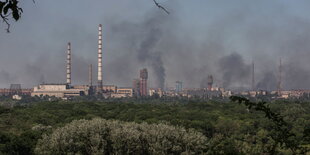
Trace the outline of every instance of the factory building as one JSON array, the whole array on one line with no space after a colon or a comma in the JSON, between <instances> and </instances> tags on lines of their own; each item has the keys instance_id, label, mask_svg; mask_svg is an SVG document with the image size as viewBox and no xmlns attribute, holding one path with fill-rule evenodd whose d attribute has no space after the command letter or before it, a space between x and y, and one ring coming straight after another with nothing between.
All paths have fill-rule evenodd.
<instances>
[{"instance_id":1,"label":"factory building","mask_svg":"<svg viewBox=\"0 0 310 155\"><path fill-rule=\"evenodd\" d=\"M66 83L64 84L41 84L35 87L34 88L32 94L31 92L31 96L50 96L50 97L54 96L54 97L66 99L67 98L78 96L88 95L90 90L90 88L89 86L81 85L71 86L71 45L70 41L67 45L67 53L66 64L67 62L66 69Z\"/></svg>"},{"instance_id":2,"label":"factory building","mask_svg":"<svg viewBox=\"0 0 310 155\"><path fill-rule=\"evenodd\" d=\"M222 97L222 92L220 91L209 91L208 89L204 88L200 89L186 89L185 92L186 95L184 95L190 98L193 97L197 97L205 99L210 99L220 97Z\"/></svg>"},{"instance_id":3,"label":"factory building","mask_svg":"<svg viewBox=\"0 0 310 155\"><path fill-rule=\"evenodd\" d=\"M41 84L38 86L34 87L33 91L30 96L53 96L61 98L67 98L77 96L90 95L94 94L94 90L96 90L97 94L102 94L103 92L114 93L117 91L117 87L113 85L109 85L103 86L102 83L102 26L100 23L99 27L98 48L98 86L93 88L92 83L92 67L90 64L89 69L89 85L71 85L72 81L71 76L71 72L72 64L71 60L72 56L71 45L70 41L67 45L66 70L66 83L64 84Z\"/></svg>"},{"instance_id":4,"label":"factory building","mask_svg":"<svg viewBox=\"0 0 310 155\"><path fill-rule=\"evenodd\" d=\"M30 96L32 91L34 90L32 89L20 89L20 91L16 92L18 91L10 89L4 88L2 89L0 89L0 96L4 96L17 95L21 95Z\"/></svg>"},{"instance_id":5,"label":"factory building","mask_svg":"<svg viewBox=\"0 0 310 155\"><path fill-rule=\"evenodd\" d=\"M156 88L150 88L149 90L149 94L150 96L154 96L158 95L158 97L162 97L166 94L165 93L161 88L154 89Z\"/></svg>"},{"instance_id":6,"label":"factory building","mask_svg":"<svg viewBox=\"0 0 310 155\"><path fill-rule=\"evenodd\" d=\"M117 93L112 93L111 96L113 98L118 98L129 97L133 97L133 88L121 87L123 88L119 88L117 89Z\"/></svg>"},{"instance_id":7,"label":"factory building","mask_svg":"<svg viewBox=\"0 0 310 155\"><path fill-rule=\"evenodd\" d=\"M19 95L29 95L29 97L32 91L32 89L23 89L21 88L21 84L11 84L9 89L6 88L0 89L0 96L4 96Z\"/></svg>"},{"instance_id":8,"label":"factory building","mask_svg":"<svg viewBox=\"0 0 310 155\"><path fill-rule=\"evenodd\" d=\"M118 88L117 91L118 94L125 94L127 98L128 97L133 97L133 89L132 88L124 87L120 87L122 88Z\"/></svg>"},{"instance_id":9,"label":"factory building","mask_svg":"<svg viewBox=\"0 0 310 155\"><path fill-rule=\"evenodd\" d=\"M82 89L70 87L68 84L41 84L38 86L36 86L31 94L32 97L37 96L48 96L52 97L53 96L59 98L64 98L62 99L78 96L82 96L88 93L88 89Z\"/></svg>"},{"instance_id":10,"label":"factory building","mask_svg":"<svg viewBox=\"0 0 310 155\"><path fill-rule=\"evenodd\" d=\"M96 90L99 94L99 92L106 93L116 93L117 91L117 86L115 85L104 85L100 88L98 85L96 88Z\"/></svg>"}]
</instances>

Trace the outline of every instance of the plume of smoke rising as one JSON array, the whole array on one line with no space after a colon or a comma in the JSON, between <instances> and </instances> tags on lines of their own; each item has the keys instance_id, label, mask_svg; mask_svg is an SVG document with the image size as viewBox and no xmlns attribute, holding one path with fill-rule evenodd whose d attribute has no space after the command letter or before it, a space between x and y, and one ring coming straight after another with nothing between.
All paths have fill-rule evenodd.
<instances>
[{"instance_id":1,"label":"plume of smoke rising","mask_svg":"<svg viewBox=\"0 0 310 155\"><path fill-rule=\"evenodd\" d=\"M168 16L154 8L155 12L147 14L138 19L134 16L118 21L114 17L102 22L104 26L104 82L114 82L118 85L131 85L131 79L135 78L140 68L149 67L156 81L155 86L162 87L165 82L173 83L177 80L181 80L189 87L197 87L206 75L211 73L226 87L250 87L250 65L245 60L255 58L257 88L272 90L276 89L277 69L277 61L280 56L284 58L283 73L283 87L287 89L310 88L309 76L310 23L308 18L295 16L287 7L274 2L267 1L243 2L220 13L209 14L208 19L209 23L205 25L201 23L192 23L181 14L175 11ZM30 86L42 82L60 82L65 81L65 45L68 40L73 41L73 62L72 66L73 82L87 82L87 67L89 63L96 64L97 42L97 17L94 21L83 25L84 21L72 22L72 20L62 19L62 27L55 26L53 31L41 30L43 36L38 35L32 44L37 46L29 46L28 38L31 33L39 33L33 30L24 36L20 35L13 37L7 42L8 38L0 36L1 53L0 62L1 66L9 66L0 73L0 84L6 86L10 83L22 83ZM174 0L172 5L166 6L170 9L179 11L182 7L175 7ZM205 20L200 16L196 17L190 14L196 21ZM228 53L233 50L244 51L239 53ZM21 51L17 54L24 59L16 59L17 51ZM42 38L48 36L45 45ZM221 7L223 2L211 2L216 3ZM35 61L29 61L30 57L34 57ZM85 30L86 25L93 25ZM14 46L17 41L20 46ZM33 50L38 53L29 53Z\"/></svg>"},{"instance_id":2,"label":"plume of smoke rising","mask_svg":"<svg viewBox=\"0 0 310 155\"><path fill-rule=\"evenodd\" d=\"M154 75L157 81L157 87L164 89L165 79L165 70L162 59L162 55L160 52L156 52L156 45L159 41L162 33L159 29L151 28L146 34L146 38L142 41L140 47L137 52L138 56L138 60L143 63L147 62L152 68L155 75Z\"/></svg>"},{"instance_id":3,"label":"plume of smoke rising","mask_svg":"<svg viewBox=\"0 0 310 155\"><path fill-rule=\"evenodd\" d=\"M147 62L151 67L153 70L154 76L157 82L156 83L157 87L162 88L163 90L165 83L165 69L162 58L162 53L157 51L159 41L161 40L162 36L162 31L158 24L162 20L157 16L152 16L154 17L149 19L144 23L143 27L147 28L144 35L144 39L141 41L140 46L137 51L138 60L143 63Z\"/></svg>"},{"instance_id":4,"label":"plume of smoke rising","mask_svg":"<svg viewBox=\"0 0 310 155\"><path fill-rule=\"evenodd\" d=\"M274 71L267 71L269 72L265 72L262 79L257 83L256 88L259 90L266 90L270 91L272 90L276 90L277 81L277 77L276 76L274 73Z\"/></svg>"},{"instance_id":5,"label":"plume of smoke rising","mask_svg":"<svg viewBox=\"0 0 310 155\"><path fill-rule=\"evenodd\" d=\"M9 72L2 70L1 69L0 76L0 83L6 83L8 85L16 80L14 76L12 76ZM7 85L6 87L8 87Z\"/></svg>"},{"instance_id":6,"label":"plume of smoke rising","mask_svg":"<svg viewBox=\"0 0 310 155\"><path fill-rule=\"evenodd\" d=\"M295 62L291 62L288 64L284 63L283 66L283 71L282 76L283 76L282 80L283 86L284 88L295 89L309 89L310 83L308 79L310 79L310 73L309 68L298 63L301 63L297 61Z\"/></svg>"},{"instance_id":7,"label":"plume of smoke rising","mask_svg":"<svg viewBox=\"0 0 310 155\"><path fill-rule=\"evenodd\" d=\"M164 89L165 85L165 76L166 78L165 68L163 63L162 56L160 52L158 52L154 53L151 57L152 57L151 61L151 65L154 71L157 81L157 86L162 89Z\"/></svg>"},{"instance_id":8,"label":"plume of smoke rising","mask_svg":"<svg viewBox=\"0 0 310 155\"><path fill-rule=\"evenodd\" d=\"M164 54L161 50L161 46L163 41L165 37L165 30L168 26L167 25L167 16L153 12L142 21L138 23L132 22L113 22L111 31L114 36L118 36L117 40L118 39L124 42L120 45L124 47L116 46L121 50L126 47L127 51L131 55L124 54L118 58L122 63L120 64L129 64L125 66L129 70L137 70L140 68L148 67L151 71L149 76L154 78L153 85L159 88L164 88L165 82L166 73L166 69L164 65L164 59L163 61ZM126 80L134 78L133 76L126 79ZM120 72L115 74L120 74L125 75ZM136 62L131 60L135 58ZM118 67L118 65L114 66L112 67Z\"/></svg>"},{"instance_id":9,"label":"plume of smoke rising","mask_svg":"<svg viewBox=\"0 0 310 155\"><path fill-rule=\"evenodd\" d=\"M204 77L201 81L200 84L200 88L208 88L208 77Z\"/></svg>"},{"instance_id":10,"label":"plume of smoke rising","mask_svg":"<svg viewBox=\"0 0 310 155\"><path fill-rule=\"evenodd\" d=\"M222 73L223 86L227 88L234 87L243 87L248 86L248 81L251 69L251 66L245 63L241 55L235 52L234 52L229 55L222 57L219 61L219 68Z\"/></svg>"}]
</instances>

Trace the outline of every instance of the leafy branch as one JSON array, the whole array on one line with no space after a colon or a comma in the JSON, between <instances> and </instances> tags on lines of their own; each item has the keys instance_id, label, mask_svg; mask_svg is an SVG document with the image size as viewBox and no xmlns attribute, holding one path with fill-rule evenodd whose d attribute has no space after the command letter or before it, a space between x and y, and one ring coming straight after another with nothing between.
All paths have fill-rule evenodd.
<instances>
[{"instance_id":1,"label":"leafy branch","mask_svg":"<svg viewBox=\"0 0 310 155\"><path fill-rule=\"evenodd\" d=\"M7 25L7 29L6 27L7 32L10 32L10 28L9 17L11 17L16 21L18 21L20 18L23 11L18 5L19 1L17 0L6 0L4 1L0 1L0 16L5 24Z\"/></svg>"},{"instance_id":2,"label":"leafy branch","mask_svg":"<svg viewBox=\"0 0 310 155\"><path fill-rule=\"evenodd\" d=\"M16 20L14 21L18 21L20 19L22 12L23 14L23 9L19 7L18 2L19 4L19 0L0 0L0 16L4 24L5 23L7 26L6 30L9 34L10 30L10 25L9 18L12 18ZM170 14L168 10L166 9L160 4L155 0L153 0L154 4L159 8L163 10L168 14ZM34 4L35 2L35 0L31 0L33 1Z\"/></svg>"},{"instance_id":3,"label":"leafy branch","mask_svg":"<svg viewBox=\"0 0 310 155\"><path fill-rule=\"evenodd\" d=\"M161 9L167 13L168 14L170 14L170 12L168 11L160 4L155 0L153 0L154 4L160 9Z\"/></svg>"},{"instance_id":4,"label":"leafy branch","mask_svg":"<svg viewBox=\"0 0 310 155\"><path fill-rule=\"evenodd\" d=\"M291 132L291 128L289 125L283 118L280 114L272 111L270 107L265 103L267 102L260 102L256 103L249 100L243 97L235 96L231 96L230 99L234 102L239 102L237 103L246 105L249 110L254 110L259 111L265 113L265 117L271 121L274 125L274 128L273 126L275 132L271 135L271 138L275 141L269 153L271 154L275 154L276 152L276 148L280 145L282 148L283 146L286 148L291 149L294 154L296 154L296 150L300 149L299 143L295 140L293 139L297 136Z\"/></svg>"}]
</instances>

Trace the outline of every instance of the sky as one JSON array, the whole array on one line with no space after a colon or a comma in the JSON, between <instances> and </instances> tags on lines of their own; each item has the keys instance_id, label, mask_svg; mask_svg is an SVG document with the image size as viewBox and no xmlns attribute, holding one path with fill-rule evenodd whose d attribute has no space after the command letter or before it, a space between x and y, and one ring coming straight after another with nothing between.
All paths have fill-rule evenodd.
<instances>
[{"instance_id":1,"label":"sky","mask_svg":"<svg viewBox=\"0 0 310 155\"><path fill-rule=\"evenodd\" d=\"M0 23L0 88L8 87L12 83L21 83L23 87L30 88L41 83L65 83L65 70L66 48L68 42L72 43L72 78L73 84L88 84L88 65L92 64L94 68L94 82L96 84L98 24L103 24L103 83L126 87L131 86L132 80L139 77L139 70L146 67L149 72L149 87L175 87L175 81L182 81L185 88L205 87L208 75L214 75L215 85L231 89L250 88L251 84L251 63L255 63L255 84L258 89L274 90L277 86L279 60L282 59L283 65L283 89L310 89L310 1L304 0L259 0L255 1L239 0L158 0L170 13L169 15L157 8L151 0L93 0L89 1L81 0L38 0L34 3L30 0L25 0L20 3L24 11L21 19L17 22L11 21L11 33L6 33L4 23Z\"/></svg>"}]
</instances>

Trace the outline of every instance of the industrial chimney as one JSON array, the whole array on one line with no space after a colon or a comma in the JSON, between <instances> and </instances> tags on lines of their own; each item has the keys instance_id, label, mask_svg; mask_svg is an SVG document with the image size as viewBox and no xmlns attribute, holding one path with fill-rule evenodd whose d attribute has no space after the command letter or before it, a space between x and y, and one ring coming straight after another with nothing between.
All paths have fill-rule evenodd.
<instances>
[{"instance_id":1,"label":"industrial chimney","mask_svg":"<svg viewBox=\"0 0 310 155\"><path fill-rule=\"evenodd\" d=\"M252 84L252 89L253 91L256 90L255 85L255 71L254 60L252 63L252 82L251 86Z\"/></svg>"},{"instance_id":2,"label":"industrial chimney","mask_svg":"<svg viewBox=\"0 0 310 155\"><path fill-rule=\"evenodd\" d=\"M89 67L89 85L91 88L92 84L92 64L90 64Z\"/></svg>"},{"instance_id":3,"label":"industrial chimney","mask_svg":"<svg viewBox=\"0 0 310 155\"><path fill-rule=\"evenodd\" d=\"M67 68L66 66L67 72L66 70L67 74L66 72L67 75L66 78L66 82L69 86L71 83L71 44L69 41L67 49Z\"/></svg>"},{"instance_id":4,"label":"industrial chimney","mask_svg":"<svg viewBox=\"0 0 310 155\"><path fill-rule=\"evenodd\" d=\"M102 93L102 26L103 25L99 24L98 45L98 93Z\"/></svg>"},{"instance_id":5,"label":"industrial chimney","mask_svg":"<svg viewBox=\"0 0 310 155\"><path fill-rule=\"evenodd\" d=\"M278 79L277 92L280 97L282 94L282 60L280 57L279 71Z\"/></svg>"}]
</instances>

